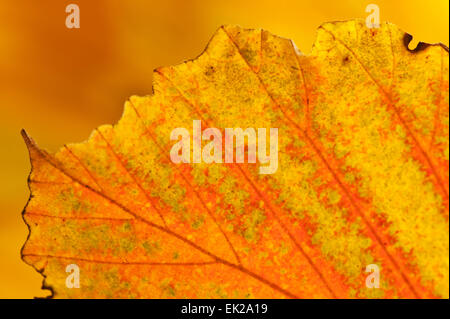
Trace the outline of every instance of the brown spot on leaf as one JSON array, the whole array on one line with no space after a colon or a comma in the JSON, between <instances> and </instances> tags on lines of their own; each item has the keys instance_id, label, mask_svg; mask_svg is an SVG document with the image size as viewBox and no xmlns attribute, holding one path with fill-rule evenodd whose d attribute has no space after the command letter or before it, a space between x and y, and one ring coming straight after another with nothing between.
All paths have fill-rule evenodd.
<instances>
[{"instance_id":1,"label":"brown spot on leaf","mask_svg":"<svg viewBox=\"0 0 450 319\"><path fill-rule=\"evenodd\" d=\"M405 47L409 52L413 53L417 53L426 49L430 44L422 42L419 42L417 46L413 49L411 50L408 45L410 45L409 44L413 38L413 36L407 33L405 33L403 39L403 43Z\"/></svg>"}]
</instances>

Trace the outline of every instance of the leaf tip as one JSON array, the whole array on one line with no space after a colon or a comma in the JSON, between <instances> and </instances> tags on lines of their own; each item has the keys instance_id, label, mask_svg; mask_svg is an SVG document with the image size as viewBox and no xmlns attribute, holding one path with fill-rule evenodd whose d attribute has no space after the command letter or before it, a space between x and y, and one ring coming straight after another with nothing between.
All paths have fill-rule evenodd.
<instances>
[{"instance_id":1,"label":"leaf tip","mask_svg":"<svg viewBox=\"0 0 450 319\"><path fill-rule=\"evenodd\" d=\"M29 148L34 145L34 141L32 139L27 133L25 129L21 129L21 133L22 137L24 140L24 141L28 148Z\"/></svg>"}]
</instances>

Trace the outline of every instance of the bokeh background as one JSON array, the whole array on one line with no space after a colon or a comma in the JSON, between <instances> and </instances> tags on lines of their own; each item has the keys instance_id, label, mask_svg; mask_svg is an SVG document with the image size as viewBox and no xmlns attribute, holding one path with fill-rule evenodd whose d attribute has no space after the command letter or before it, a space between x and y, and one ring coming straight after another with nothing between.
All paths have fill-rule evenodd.
<instances>
[{"instance_id":1,"label":"bokeh background","mask_svg":"<svg viewBox=\"0 0 450 319\"><path fill-rule=\"evenodd\" d=\"M316 29L322 22L366 17L365 7L372 2L380 7L381 20L393 22L414 36L414 41L441 42L449 46L449 0L398 0L394 1L328 0L255 1L235 0L145 0L39 0L0 0L0 256L0 298L27 298L47 296L41 289L42 276L20 260L20 251L28 232L20 214L30 195L26 182L30 167L27 151L19 132L24 127L40 146L54 152L65 143L82 141L100 124L116 122L120 118L124 101L132 94L145 95L151 93L152 70L159 66L176 64L199 55L216 29L223 24L238 24L244 27L263 28L281 36L291 38L304 53L309 53L316 34ZM80 6L80 29L65 28L66 6L72 2Z\"/></svg>"}]
</instances>

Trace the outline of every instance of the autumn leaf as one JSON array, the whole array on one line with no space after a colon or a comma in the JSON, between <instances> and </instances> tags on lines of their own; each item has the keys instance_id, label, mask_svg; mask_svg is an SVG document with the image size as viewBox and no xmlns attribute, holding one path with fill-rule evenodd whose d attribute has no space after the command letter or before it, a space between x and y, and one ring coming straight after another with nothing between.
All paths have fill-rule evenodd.
<instances>
[{"instance_id":1,"label":"autumn leaf","mask_svg":"<svg viewBox=\"0 0 450 319\"><path fill-rule=\"evenodd\" d=\"M414 298L449 298L449 230L448 225L449 139L448 49L441 45L420 44L414 51L407 48L412 37L388 22L375 29L368 29L361 20L323 24L318 30L317 39L309 56L301 54L292 41L275 36L263 30L249 30L231 26L219 27L202 56L176 66L159 68L154 73L154 92L151 96L130 98L118 124L98 127L86 142L67 145L54 154L42 150L23 132L32 163L29 185L32 194L23 214L31 232L22 252L22 258L44 276L44 288L50 289L54 297L89 298ZM174 128L185 128L192 133L193 120L201 120L202 128L278 128L278 170L272 174L258 174L259 163L172 163L169 153L174 143L169 136ZM66 266L76 264L80 270L80 288L68 288ZM368 288L366 266L376 264L380 271L380 288Z\"/></svg>"}]
</instances>

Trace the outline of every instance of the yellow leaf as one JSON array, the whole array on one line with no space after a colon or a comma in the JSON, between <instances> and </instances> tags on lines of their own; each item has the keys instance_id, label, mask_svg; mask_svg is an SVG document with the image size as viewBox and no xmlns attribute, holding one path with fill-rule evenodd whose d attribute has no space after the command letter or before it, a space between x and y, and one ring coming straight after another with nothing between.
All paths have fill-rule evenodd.
<instances>
[{"instance_id":1,"label":"yellow leaf","mask_svg":"<svg viewBox=\"0 0 450 319\"><path fill-rule=\"evenodd\" d=\"M448 168L449 160L448 49L441 45L420 45L414 52L407 49L411 37L387 22L376 29L368 29L361 20L323 24L318 30L317 39L310 55L302 55L292 42L261 30L249 30L231 26L221 27L214 35L204 53L195 60L154 71L154 95L145 97L132 97L126 102L123 116L117 124L100 126L85 143L67 145L53 155L42 150L23 132L33 163L29 183L32 194L23 216L31 231L22 253L23 259L44 275L44 287L51 289L54 297L87 298L298 298L449 298ZM260 174L261 156L255 164L248 160L249 151L255 145L246 141L245 163L193 163L196 122L203 128L219 128L225 140L226 128L278 128L278 167L269 174ZM177 128L186 128L190 139L186 163L174 163L169 155L174 144L170 133ZM374 263L380 271L380 288L369 288L366 282ZM75 264L79 269L79 289L68 284L68 266Z\"/></svg>"}]
</instances>

